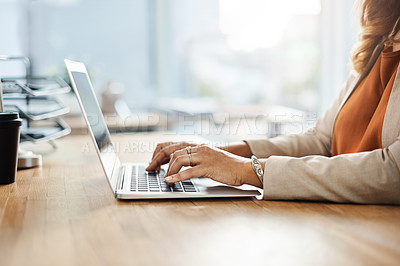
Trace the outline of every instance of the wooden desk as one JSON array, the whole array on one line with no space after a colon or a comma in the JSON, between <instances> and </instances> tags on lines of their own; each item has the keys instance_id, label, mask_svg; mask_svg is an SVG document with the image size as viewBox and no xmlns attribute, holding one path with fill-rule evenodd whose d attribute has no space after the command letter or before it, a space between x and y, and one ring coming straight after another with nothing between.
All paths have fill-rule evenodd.
<instances>
[{"instance_id":1,"label":"wooden desk","mask_svg":"<svg viewBox=\"0 0 400 266\"><path fill-rule=\"evenodd\" d=\"M117 201L110 191L88 136L70 136L58 141L59 149L54 153L44 156L43 168L19 171L16 183L0 187L0 265L267 265L400 265L400 208L395 206L371 206L317 203L266 201L252 199ZM150 148L145 156L131 153L136 149L144 151L154 145L156 140L174 139L172 135L147 134L114 136L124 159L148 161L151 153ZM141 145L134 144L136 140L142 140Z\"/></svg>"}]
</instances>

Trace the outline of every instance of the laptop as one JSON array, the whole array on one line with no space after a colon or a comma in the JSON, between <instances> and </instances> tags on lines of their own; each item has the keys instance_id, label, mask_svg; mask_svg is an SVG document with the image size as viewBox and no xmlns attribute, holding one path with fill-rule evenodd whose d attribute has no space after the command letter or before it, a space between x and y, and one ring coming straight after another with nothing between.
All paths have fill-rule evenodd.
<instances>
[{"instance_id":1,"label":"laptop","mask_svg":"<svg viewBox=\"0 0 400 266\"><path fill-rule=\"evenodd\" d=\"M65 63L72 86L76 95L89 131L110 187L116 198L121 199L139 199L172 198L207 198L230 197L249 197L261 195L258 190L245 189L241 189L223 184L204 177L198 177L176 183L172 185L167 184L164 179L165 170L146 172L145 169L147 165L142 163L121 163L116 153L105 121L95 95L91 82L84 64L80 62L76 62L65 59Z\"/></svg>"}]
</instances>

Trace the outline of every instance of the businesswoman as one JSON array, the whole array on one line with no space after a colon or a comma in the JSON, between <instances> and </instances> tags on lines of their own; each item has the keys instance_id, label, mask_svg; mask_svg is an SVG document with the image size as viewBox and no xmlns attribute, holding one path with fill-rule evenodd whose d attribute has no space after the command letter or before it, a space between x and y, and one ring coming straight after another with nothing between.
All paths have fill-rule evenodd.
<instances>
[{"instance_id":1,"label":"businesswoman","mask_svg":"<svg viewBox=\"0 0 400 266\"><path fill-rule=\"evenodd\" d=\"M182 142L159 144L154 151L153 160L146 170L152 170L165 163L170 162L166 177L167 182L172 183L193 177L204 176L229 185L237 185L248 184L263 188L264 199L285 200L308 200L363 203L368 204L400 204L400 72L398 67L400 56L400 0L364 0L360 2L361 12L361 32L359 42L352 54L353 69L344 87L328 109L317 122L314 128L303 134L277 137L272 139L258 140L249 140L219 148ZM183 171L179 170L184 166L192 166Z\"/></svg>"}]
</instances>

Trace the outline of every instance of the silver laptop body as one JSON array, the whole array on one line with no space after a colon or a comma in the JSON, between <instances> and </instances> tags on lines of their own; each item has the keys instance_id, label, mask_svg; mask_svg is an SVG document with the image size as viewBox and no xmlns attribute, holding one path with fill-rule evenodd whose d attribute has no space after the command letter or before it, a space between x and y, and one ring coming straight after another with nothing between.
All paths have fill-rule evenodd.
<instances>
[{"instance_id":1,"label":"silver laptop body","mask_svg":"<svg viewBox=\"0 0 400 266\"><path fill-rule=\"evenodd\" d=\"M248 190L231 187L204 177L193 178L189 180L183 181L170 186L164 181L165 170L157 172L145 172L146 165L137 163L121 164L111 140L109 131L94 93L92 85L85 66L83 63L71 61L66 59L64 61L68 72L71 83L76 95L98 155L109 184L116 198L123 199L171 198L193 198L216 197L248 197L261 195L258 190Z\"/></svg>"}]
</instances>

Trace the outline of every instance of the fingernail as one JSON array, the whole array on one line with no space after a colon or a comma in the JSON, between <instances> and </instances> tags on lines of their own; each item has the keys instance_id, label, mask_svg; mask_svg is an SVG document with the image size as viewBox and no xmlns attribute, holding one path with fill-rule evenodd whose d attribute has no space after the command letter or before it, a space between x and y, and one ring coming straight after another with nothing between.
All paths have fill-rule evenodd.
<instances>
[{"instance_id":1,"label":"fingernail","mask_svg":"<svg viewBox=\"0 0 400 266\"><path fill-rule=\"evenodd\" d=\"M167 181L171 181L172 180L172 176L166 176L165 179Z\"/></svg>"}]
</instances>

